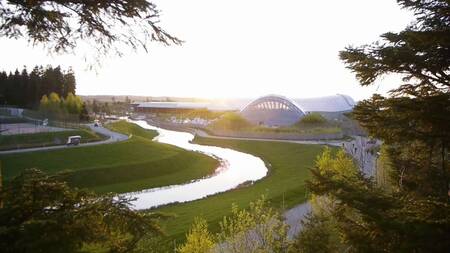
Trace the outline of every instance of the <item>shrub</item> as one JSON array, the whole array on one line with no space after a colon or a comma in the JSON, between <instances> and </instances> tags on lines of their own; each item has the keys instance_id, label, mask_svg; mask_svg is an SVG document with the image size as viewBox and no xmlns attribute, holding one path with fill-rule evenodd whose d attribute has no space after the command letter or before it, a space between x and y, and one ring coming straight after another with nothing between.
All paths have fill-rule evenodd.
<instances>
[{"instance_id":1,"label":"shrub","mask_svg":"<svg viewBox=\"0 0 450 253\"><path fill-rule=\"evenodd\" d=\"M306 115L300 119L299 124L316 125L321 124L325 124L327 121L321 114L317 113L311 113Z\"/></svg>"},{"instance_id":2,"label":"shrub","mask_svg":"<svg viewBox=\"0 0 450 253\"><path fill-rule=\"evenodd\" d=\"M240 114L232 112L228 112L230 113L226 113L212 124L212 128L216 129L227 130L240 130L252 127L252 124L240 115Z\"/></svg>"}]
</instances>

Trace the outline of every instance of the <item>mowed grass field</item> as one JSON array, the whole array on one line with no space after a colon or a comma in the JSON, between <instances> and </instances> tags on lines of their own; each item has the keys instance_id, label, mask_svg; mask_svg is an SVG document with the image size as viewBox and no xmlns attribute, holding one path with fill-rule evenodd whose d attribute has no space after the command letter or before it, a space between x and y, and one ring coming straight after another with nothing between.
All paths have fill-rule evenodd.
<instances>
[{"instance_id":1,"label":"mowed grass field","mask_svg":"<svg viewBox=\"0 0 450 253\"><path fill-rule=\"evenodd\" d=\"M146 130L134 124L123 121L110 124L110 128L126 134L132 134L132 138L122 142L86 147L75 147L75 148L5 155L0 155L0 160L2 164L3 178L5 183L25 169L30 168L37 168L51 174L67 171L67 181L73 186L90 189L100 193L111 192L122 193L175 184L183 183L212 174L218 165L218 161L203 154L187 151L170 145L153 142L152 139L157 135L157 131Z\"/></svg>"},{"instance_id":2,"label":"mowed grass field","mask_svg":"<svg viewBox=\"0 0 450 253\"><path fill-rule=\"evenodd\" d=\"M76 130L72 130L57 132L35 133L29 134L7 135L0 135L0 150L6 150L22 148L40 147L47 146L61 145L65 145L69 136L78 135L82 137L80 141L83 143L103 140L103 137L89 130L85 129L80 129Z\"/></svg>"},{"instance_id":3,"label":"mowed grass field","mask_svg":"<svg viewBox=\"0 0 450 253\"><path fill-rule=\"evenodd\" d=\"M200 178L213 172L219 163L215 160L202 154L186 151L169 145L152 142L151 139L156 136L156 132L143 129L136 125L122 121L107 126L111 129L134 136L129 140L119 143L89 147L78 148L4 156L0 156L3 166L4 177L6 181L26 168L36 167L50 173L56 173L65 170L70 170L68 180L72 185L89 188L98 192L126 192L167 185L181 183ZM282 209L287 209L305 201L307 196L305 189L305 180L310 178L309 168L313 167L316 157L323 151L323 146L317 145L306 145L293 143L215 139L197 137L194 141L199 144L225 147L252 154L263 159L269 167L269 172L268 176L252 185L236 189L200 200L186 203L172 204L155 210L176 216L161 223L168 237L167 241L173 244L173 240L182 242L195 217L201 216L206 219L213 231L218 229L218 225L225 215L229 215L233 203L238 204L242 209L248 207L249 203L265 195L273 206Z\"/></svg>"},{"instance_id":4,"label":"mowed grass field","mask_svg":"<svg viewBox=\"0 0 450 253\"><path fill-rule=\"evenodd\" d=\"M169 237L169 241L174 240L180 242L184 240L184 236L192 223L195 217L200 216L204 218L208 221L210 227L213 231L218 229L219 223L225 215L229 215L231 211L231 207L233 202L242 208L248 207L249 203L265 195L269 202L276 208L285 209L292 207L305 201L307 196L305 189L305 180L310 178L309 168L313 167L317 156L321 153L324 147L320 145L307 145L291 143L235 140L228 140L196 137L195 141L196 143L230 148L255 155L261 158L270 166L268 176L250 186L240 188L216 195L200 200L187 203L170 205L156 209L159 211L176 215L176 217L165 221L163 225Z\"/></svg>"}]
</instances>

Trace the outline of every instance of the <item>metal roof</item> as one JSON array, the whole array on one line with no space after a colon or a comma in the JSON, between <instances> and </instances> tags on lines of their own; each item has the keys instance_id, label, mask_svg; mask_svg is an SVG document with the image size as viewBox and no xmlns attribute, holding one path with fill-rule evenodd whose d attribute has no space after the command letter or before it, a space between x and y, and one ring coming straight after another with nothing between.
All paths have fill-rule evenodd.
<instances>
[{"instance_id":1,"label":"metal roof","mask_svg":"<svg viewBox=\"0 0 450 253\"><path fill-rule=\"evenodd\" d=\"M141 102L143 103L139 103L138 108L155 108L174 109L206 109L207 105L202 103L186 102Z\"/></svg>"},{"instance_id":2,"label":"metal roof","mask_svg":"<svg viewBox=\"0 0 450 253\"><path fill-rule=\"evenodd\" d=\"M332 96L327 96L315 98L310 98L294 99L295 102L305 111L331 112L348 111L352 110L356 103L350 96L341 94L337 94Z\"/></svg>"}]
</instances>

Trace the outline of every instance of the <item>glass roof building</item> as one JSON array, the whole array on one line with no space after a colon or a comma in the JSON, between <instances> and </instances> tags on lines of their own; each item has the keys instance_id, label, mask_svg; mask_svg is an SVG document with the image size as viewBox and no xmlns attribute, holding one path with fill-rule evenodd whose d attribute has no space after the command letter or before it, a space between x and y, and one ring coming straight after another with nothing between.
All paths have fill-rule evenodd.
<instances>
[{"instance_id":1,"label":"glass roof building","mask_svg":"<svg viewBox=\"0 0 450 253\"><path fill-rule=\"evenodd\" d=\"M336 94L338 95L315 98L301 99L294 100L278 95L270 95L258 98L245 106L241 111L241 115L251 122L255 124L270 126L287 126L292 125L297 122L302 117L308 113L313 112L343 112L352 110L355 103L353 99L346 95Z\"/></svg>"}]
</instances>

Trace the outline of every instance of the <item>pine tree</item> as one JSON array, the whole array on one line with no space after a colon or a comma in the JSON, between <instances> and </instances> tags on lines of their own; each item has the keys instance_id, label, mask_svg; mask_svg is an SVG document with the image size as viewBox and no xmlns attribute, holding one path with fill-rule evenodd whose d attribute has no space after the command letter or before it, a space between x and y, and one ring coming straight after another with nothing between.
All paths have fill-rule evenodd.
<instances>
[{"instance_id":1,"label":"pine tree","mask_svg":"<svg viewBox=\"0 0 450 253\"><path fill-rule=\"evenodd\" d=\"M63 76L63 91L61 95L61 96L66 97L67 97L69 93L72 93L74 95L76 95L75 91L76 87L76 84L75 75L73 71L73 69L69 68L69 69Z\"/></svg>"},{"instance_id":2,"label":"pine tree","mask_svg":"<svg viewBox=\"0 0 450 253\"><path fill-rule=\"evenodd\" d=\"M404 84L393 90L388 98L376 94L370 99L364 101L356 107L354 113L355 117L370 134L382 140L388 145L392 146L390 156L397 159L394 161L397 179L409 191L414 190L416 194L423 196L434 195L448 200L449 184L449 170L447 154L450 141L450 2L443 0L423 1L399 0L400 5L413 11L417 20L400 33L387 33L382 35L382 42L367 46L357 47L349 47L340 54L341 58L356 75L362 85L370 85L379 77L385 74L395 73L404 75Z\"/></svg>"},{"instance_id":3,"label":"pine tree","mask_svg":"<svg viewBox=\"0 0 450 253\"><path fill-rule=\"evenodd\" d=\"M157 222L162 215L150 212L142 213L131 209L131 199L113 194L106 194L98 196L91 192L69 187L67 183L62 181L63 175L57 175L49 176L38 170L32 169L24 172L7 183L0 193L0 198L3 202L3 206L0 210L0 247L2 252L82 252L86 250L86 246L96 247L108 252L131 252L144 236L151 237L161 235L162 231Z\"/></svg>"},{"instance_id":4,"label":"pine tree","mask_svg":"<svg viewBox=\"0 0 450 253\"><path fill-rule=\"evenodd\" d=\"M0 102L3 104L9 104L15 106L35 109L39 107L39 102L43 95L48 95L53 92L57 94L61 98L67 97L69 93L75 94L76 85L75 74L71 69L65 72L59 67L54 68L50 66L44 68L41 66L35 66L30 74L25 67L20 73L18 69L13 73L0 72Z\"/></svg>"},{"instance_id":5,"label":"pine tree","mask_svg":"<svg viewBox=\"0 0 450 253\"><path fill-rule=\"evenodd\" d=\"M358 47L349 47L340 53L340 57L354 73L363 86L370 85L381 76L388 74L402 74L404 83L385 96L376 94L371 98L360 102L354 109L353 115L372 137L382 140L387 158L390 162L390 186L384 189L371 178L366 178L360 173L341 173L332 167L340 158L333 158L327 163L318 164L312 171L313 175L307 186L311 193L334 200L334 205L329 215L335 223L335 228L346 250L352 252L450 252L450 236L449 168L448 149L450 142L450 2L445 0L397 0L402 7L412 10L416 17L416 21L399 33L386 33L381 36L382 41L369 45Z\"/></svg>"},{"instance_id":6,"label":"pine tree","mask_svg":"<svg viewBox=\"0 0 450 253\"><path fill-rule=\"evenodd\" d=\"M175 44L180 45L182 41L168 33L159 26L160 11L153 2L145 0L136 0L132 1L122 0L111 0L107 1L97 0L84 1L72 0L59 1L53 0L46 1L3 1L0 5L0 36L12 39L24 38L35 44L41 44L52 52L63 53L73 50L80 43L86 42L86 45L93 47L92 52L96 52L101 55L112 52L116 54L121 55L124 48L136 49L142 47L146 52L149 41L155 41L167 45Z\"/></svg>"},{"instance_id":7,"label":"pine tree","mask_svg":"<svg viewBox=\"0 0 450 253\"><path fill-rule=\"evenodd\" d=\"M89 112L88 112L86 103L83 102L81 110L79 115L79 119L82 121L89 121L90 117L89 116Z\"/></svg>"}]
</instances>

